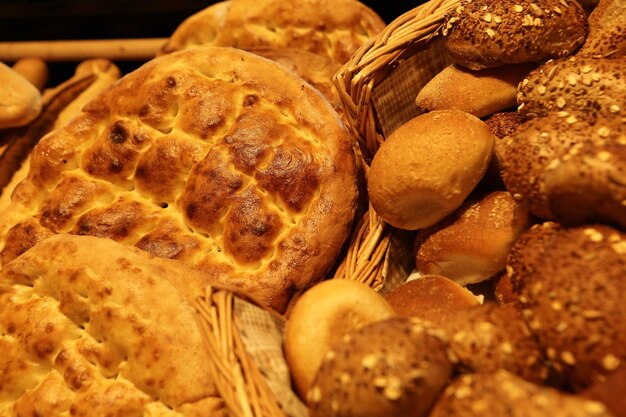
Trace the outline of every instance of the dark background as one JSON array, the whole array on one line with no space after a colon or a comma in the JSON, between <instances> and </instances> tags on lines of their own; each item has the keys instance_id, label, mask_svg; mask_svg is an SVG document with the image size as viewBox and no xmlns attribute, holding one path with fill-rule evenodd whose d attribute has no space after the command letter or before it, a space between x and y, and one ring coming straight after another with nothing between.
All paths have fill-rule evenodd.
<instances>
[{"instance_id":1,"label":"dark background","mask_svg":"<svg viewBox=\"0 0 626 417\"><path fill-rule=\"evenodd\" d=\"M209 0L159 0L153 1L117 0L0 0L0 42L16 41L61 40L168 37L185 18L216 2ZM420 4L420 0L405 1L391 0L361 0L373 9L388 23ZM49 63L50 77L48 85L53 86L68 78L73 74L76 63ZM142 62L116 62L124 74L139 66Z\"/></svg>"}]
</instances>

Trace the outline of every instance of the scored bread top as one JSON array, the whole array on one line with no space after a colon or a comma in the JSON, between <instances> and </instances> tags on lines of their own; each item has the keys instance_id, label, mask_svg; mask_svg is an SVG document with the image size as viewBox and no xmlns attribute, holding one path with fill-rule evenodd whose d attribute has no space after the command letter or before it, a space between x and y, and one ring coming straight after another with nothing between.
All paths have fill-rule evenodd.
<instances>
[{"instance_id":1,"label":"scored bread top","mask_svg":"<svg viewBox=\"0 0 626 417\"><path fill-rule=\"evenodd\" d=\"M240 286L276 310L283 310L292 295L320 279L329 268L348 234L354 212L356 196L355 163L349 135L326 100L301 79L274 62L237 49L208 47L166 55L145 64L89 103L73 122L43 138L32 152L30 173L13 193L11 205L0 218L1 246L0 259L4 265L47 235L64 232L110 238L145 250L157 256L177 259L206 272L209 278Z\"/></svg>"},{"instance_id":2,"label":"scored bread top","mask_svg":"<svg viewBox=\"0 0 626 417\"><path fill-rule=\"evenodd\" d=\"M189 17L174 32L166 45L162 48L162 52L170 52L202 45L231 46L246 49L256 47L286 47L299 48L332 58L341 63L347 62L355 51L370 38L385 29L385 23L374 11L356 0L300 0L296 2L288 1L258 0L230 0L217 3Z\"/></svg>"},{"instance_id":3,"label":"scored bread top","mask_svg":"<svg viewBox=\"0 0 626 417\"><path fill-rule=\"evenodd\" d=\"M82 416L224 416L224 404L218 394L209 365L210 356L204 345L198 314L190 303L202 288L203 275L177 262L154 258L142 251L105 239L83 236L55 235L3 268L0 277L0 412L3 416L65 415Z\"/></svg>"}]
</instances>

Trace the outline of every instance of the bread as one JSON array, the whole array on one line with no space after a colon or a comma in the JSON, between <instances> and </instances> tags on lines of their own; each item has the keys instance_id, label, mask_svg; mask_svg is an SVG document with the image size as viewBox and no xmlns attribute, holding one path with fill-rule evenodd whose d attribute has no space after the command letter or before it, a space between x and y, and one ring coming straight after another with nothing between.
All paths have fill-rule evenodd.
<instances>
[{"instance_id":1,"label":"bread","mask_svg":"<svg viewBox=\"0 0 626 417\"><path fill-rule=\"evenodd\" d=\"M426 275L400 285L385 296L387 300L397 314L404 317L412 317L427 321L439 326L443 325L447 321L457 312L479 304L478 299L469 291L448 278L435 275Z\"/></svg>"},{"instance_id":2,"label":"bread","mask_svg":"<svg viewBox=\"0 0 626 417\"><path fill-rule=\"evenodd\" d=\"M595 124L571 120L556 113L551 113L546 116L528 121L512 136L506 140L500 163L502 170L502 178L508 190L519 200L527 202L532 213L545 220L555 220L570 225L577 225L595 221L626 225L626 207L622 203L626 198L626 189L622 180L626 174L623 161L626 156L626 126L619 116L611 115L596 120Z\"/></svg>"},{"instance_id":3,"label":"bread","mask_svg":"<svg viewBox=\"0 0 626 417\"><path fill-rule=\"evenodd\" d=\"M60 235L53 236L3 268L0 274L0 328L2 332L0 339L0 412L4 415L75 415L226 416L225 409L208 366L210 356L204 345L199 316L191 304L207 282L205 276L177 262L157 259L135 248L129 248L109 240L90 237Z\"/></svg>"},{"instance_id":4,"label":"bread","mask_svg":"<svg viewBox=\"0 0 626 417\"><path fill-rule=\"evenodd\" d=\"M503 0L495 2L484 0L477 1L464 1L451 12L447 18L443 32L446 37L446 49L454 62L469 69L476 70L511 64L540 61L570 55L583 42L587 31L586 16L580 4L571 0Z\"/></svg>"},{"instance_id":5,"label":"bread","mask_svg":"<svg viewBox=\"0 0 626 417\"><path fill-rule=\"evenodd\" d=\"M503 369L534 383L541 384L548 378L548 368L544 353L528 328L521 314L514 304L501 305L491 302L455 312L442 326L448 333L450 340L450 351L457 360L457 368L463 372L474 373L488 373Z\"/></svg>"},{"instance_id":6,"label":"bread","mask_svg":"<svg viewBox=\"0 0 626 417\"><path fill-rule=\"evenodd\" d=\"M429 228L418 231L415 240L416 256L416 269L423 274L433 274L442 275L462 285L480 282L492 277L504 268L509 250L517 238L530 224L527 208L514 199L508 192L496 191L483 197L466 201L458 210L449 217Z\"/></svg>"},{"instance_id":7,"label":"bread","mask_svg":"<svg viewBox=\"0 0 626 417\"><path fill-rule=\"evenodd\" d=\"M340 63L345 63L360 46L383 29L386 25L375 12L356 0L301 0L296 3L283 1L279 2L270 0L229 0L212 5L185 20L175 31L161 51L167 53L200 45L229 46L246 49L262 47L287 48L298 48L334 59Z\"/></svg>"},{"instance_id":8,"label":"bread","mask_svg":"<svg viewBox=\"0 0 626 417\"><path fill-rule=\"evenodd\" d=\"M284 351L298 392L304 397L328 351L332 350L345 335L365 325L394 316L394 311L384 298L368 286L357 281L333 279L318 284L307 291L297 300L291 310L285 331Z\"/></svg>"},{"instance_id":9,"label":"bread","mask_svg":"<svg viewBox=\"0 0 626 417\"><path fill-rule=\"evenodd\" d=\"M526 64L509 65L495 69L485 69L477 71L472 71L456 65L451 65L445 68L427 83L419 92L416 99L416 105L421 112L440 110L454 109L466 112L480 118L490 115L494 113L515 107L517 103L516 98L518 85L531 70L533 66Z\"/></svg>"},{"instance_id":10,"label":"bread","mask_svg":"<svg viewBox=\"0 0 626 417\"><path fill-rule=\"evenodd\" d=\"M452 364L446 354L446 339L436 330L405 318L393 318L368 325L350 334L324 361L307 396L307 401L313 417L352 416L356 417L367 416L426 417L431 406L445 385L452 371Z\"/></svg>"},{"instance_id":11,"label":"bread","mask_svg":"<svg viewBox=\"0 0 626 417\"><path fill-rule=\"evenodd\" d=\"M6 65L0 62L0 129L4 129L26 125L36 118L42 109L41 96L37 88L33 85L25 78Z\"/></svg>"},{"instance_id":12,"label":"bread","mask_svg":"<svg viewBox=\"0 0 626 417\"><path fill-rule=\"evenodd\" d=\"M623 365L620 369L611 374L604 381L594 384L579 394L585 397L602 403L617 417L626 417L626 398L623 394L626 390L626 366Z\"/></svg>"},{"instance_id":13,"label":"bread","mask_svg":"<svg viewBox=\"0 0 626 417\"><path fill-rule=\"evenodd\" d=\"M22 58L15 62L12 67L13 70L25 78L40 91L43 90L48 80L49 71L47 63L41 59L37 58Z\"/></svg>"},{"instance_id":14,"label":"bread","mask_svg":"<svg viewBox=\"0 0 626 417\"><path fill-rule=\"evenodd\" d=\"M577 53L580 56L588 56L598 58L617 58L626 56L626 3L621 0L601 0L589 16L589 32L583 45Z\"/></svg>"},{"instance_id":15,"label":"bread","mask_svg":"<svg viewBox=\"0 0 626 417\"><path fill-rule=\"evenodd\" d=\"M528 264L521 281L523 285L519 299L522 305L524 318L555 368L566 376L575 390L580 390L602 380L615 371L626 359L626 306L623 302L623 295L626 291L626 281L622 278L626 272L626 235L615 229L599 225L588 225L583 227L558 230L544 241L540 256L536 257L534 263Z\"/></svg>"},{"instance_id":16,"label":"bread","mask_svg":"<svg viewBox=\"0 0 626 417\"><path fill-rule=\"evenodd\" d=\"M449 386L439 398L433 409L430 417L451 417L456 416L479 417L543 417L547 416L558 417L609 417L613 416L602 403L584 398L577 397L548 387L539 386L526 381L504 370L493 373L481 373L462 376Z\"/></svg>"},{"instance_id":17,"label":"bread","mask_svg":"<svg viewBox=\"0 0 626 417\"><path fill-rule=\"evenodd\" d=\"M38 241L26 231L33 223L52 233L64 232L110 238L145 250L156 256L179 259L217 280L241 287L277 311L284 311L291 297L321 279L331 266L350 230L356 199L355 161L350 138L332 107L317 91L278 64L239 49L206 47L156 58L127 76L86 105L82 113L68 125L43 138L32 152L30 173L13 194L10 215L0 218L3 264Z\"/></svg>"},{"instance_id":18,"label":"bread","mask_svg":"<svg viewBox=\"0 0 626 417\"><path fill-rule=\"evenodd\" d=\"M598 59L578 57L571 58L555 61L550 61L530 73L526 79L519 85L518 100L519 106L518 110L524 118L532 118L546 115L551 112L556 112L570 123L583 120L594 124L599 117L617 116L626 119L626 81L623 76L626 71L626 59Z\"/></svg>"},{"instance_id":19,"label":"bread","mask_svg":"<svg viewBox=\"0 0 626 417\"><path fill-rule=\"evenodd\" d=\"M486 125L495 137L494 148L494 153L484 178L483 183L491 187L490 189L504 189L500 173L502 169L499 161L503 157L503 153L505 148L504 142L504 138L513 135L522 122L521 116L517 111L497 112L485 120Z\"/></svg>"},{"instance_id":20,"label":"bread","mask_svg":"<svg viewBox=\"0 0 626 417\"><path fill-rule=\"evenodd\" d=\"M389 136L374 156L369 173L368 182L368 190L372 206L383 219L394 227L410 230L422 229L435 224L458 208L474 188L485 172L493 151L494 139L485 124L476 117L457 110L442 110L427 113L414 118L400 127Z\"/></svg>"}]
</instances>

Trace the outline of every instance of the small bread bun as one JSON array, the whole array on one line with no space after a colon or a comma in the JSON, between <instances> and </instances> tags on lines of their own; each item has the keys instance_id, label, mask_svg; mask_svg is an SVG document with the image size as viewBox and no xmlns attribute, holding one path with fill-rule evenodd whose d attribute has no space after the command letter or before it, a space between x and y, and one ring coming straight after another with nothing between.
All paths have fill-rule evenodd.
<instances>
[{"instance_id":1,"label":"small bread bun","mask_svg":"<svg viewBox=\"0 0 626 417\"><path fill-rule=\"evenodd\" d=\"M595 8L589 17L589 32L583 45L576 55L598 58L607 58L612 59L626 56L626 3L622 0L600 0Z\"/></svg>"},{"instance_id":2,"label":"small bread bun","mask_svg":"<svg viewBox=\"0 0 626 417\"><path fill-rule=\"evenodd\" d=\"M41 96L37 88L21 75L9 67L0 62L0 129L22 126L28 124L38 116L42 108Z\"/></svg>"},{"instance_id":3,"label":"small bread bun","mask_svg":"<svg viewBox=\"0 0 626 417\"><path fill-rule=\"evenodd\" d=\"M518 96L519 112L526 118L532 118L546 115L551 112L558 112L559 116L571 123L582 120L593 123L601 115L614 115L626 119L626 106L624 100L626 96L626 59L599 59L576 57L571 57L566 59L548 62L530 73L527 78L523 80L519 87Z\"/></svg>"},{"instance_id":4,"label":"small bread bun","mask_svg":"<svg viewBox=\"0 0 626 417\"><path fill-rule=\"evenodd\" d=\"M485 280L493 276L504 268L509 250L517 238L529 225L528 211L524 205L517 201L507 192L495 191L477 200L468 200L451 216L429 228L418 231L415 241L416 253L416 269L423 274L432 274L441 275L451 279L463 286Z\"/></svg>"},{"instance_id":5,"label":"small bread bun","mask_svg":"<svg viewBox=\"0 0 626 417\"><path fill-rule=\"evenodd\" d=\"M626 360L626 305L623 300L626 289L626 234L606 226L594 225L577 228L561 229L554 233L544 242L541 255L531 264L527 265L526 274L522 279L523 286L519 300L523 309L523 316L554 367L565 375L576 391L601 381L621 366Z\"/></svg>"},{"instance_id":6,"label":"small bread bun","mask_svg":"<svg viewBox=\"0 0 626 417\"><path fill-rule=\"evenodd\" d=\"M480 373L461 376L445 390L436 403L430 417L542 417L614 417L602 403L564 393L548 387L539 386L524 380L505 370L500 370L494 373Z\"/></svg>"},{"instance_id":7,"label":"small bread bun","mask_svg":"<svg viewBox=\"0 0 626 417\"><path fill-rule=\"evenodd\" d=\"M443 328L448 332L450 339L450 350L458 362L457 368L465 372L493 372L499 369L504 369L532 382L541 383L545 381L548 375L548 370L543 352L531 333L518 310L514 304L501 305L491 302L460 311L443 324Z\"/></svg>"},{"instance_id":8,"label":"small bread bun","mask_svg":"<svg viewBox=\"0 0 626 417\"><path fill-rule=\"evenodd\" d=\"M442 110L428 113L415 117L392 133L382 145L374 157L369 171L368 190L372 206L382 218L393 226L401 229L414 230L428 227L438 222L459 207L484 175L493 151L494 139L485 124L479 119L467 113L456 110Z\"/></svg>"},{"instance_id":9,"label":"small bread bun","mask_svg":"<svg viewBox=\"0 0 626 417\"><path fill-rule=\"evenodd\" d=\"M24 77L40 91L43 90L47 82L49 73L47 63L41 59L37 58L23 58L13 63L12 69Z\"/></svg>"},{"instance_id":10,"label":"small bread bun","mask_svg":"<svg viewBox=\"0 0 626 417\"><path fill-rule=\"evenodd\" d=\"M446 354L446 344L442 334L422 323L414 322L406 318L393 318L368 325L352 333L326 357L307 396L307 402L310 408L312 417L350 416L355 417L387 416L402 417L419 417L426 416L431 406L447 382L452 370L452 365Z\"/></svg>"},{"instance_id":11,"label":"small bread bun","mask_svg":"<svg viewBox=\"0 0 626 417\"><path fill-rule=\"evenodd\" d=\"M498 1L477 0L463 2L448 16L444 31L447 36L446 46L451 57L458 64L474 70L512 64L537 61L569 55L583 42L586 34L586 15L580 4L572 0L502 0Z\"/></svg>"},{"instance_id":12,"label":"small bread bun","mask_svg":"<svg viewBox=\"0 0 626 417\"><path fill-rule=\"evenodd\" d=\"M448 278L435 275L426 275L405 283L389 293L386 298L397 314L401 316L418 318L432 323L436 325L441 325L448 320L456 311L466 309L479 304L477 298L469 291Z\"/></svg>"},{"instance_id":13,"label":"small bread bun","mask_svg":"<svg viewBox=\"0 0 626 417\"><path fill-rule=\"evenodd\" d=\"M396 316L395 312L385 299L367 285L352 280L335 279L321 282L304 293L295 303L291 311L285 330L285 354L298 392L304 397L326 353L348 333L366 324Z\"/></svg>"},{"instance_id":14,"label":"small bread bun","mask_svg":"<svg viewBox=\"0 0 626 417\"><path fill-rule=\"evenodd\" d=\"M531 70L533 66L525 64L509 65L495 69L487 69L476 71L469 70L457 65L448 66L427 83L420 91L416 99L416 105L422 112L452 109L460 110L481 118L503 110L515 107L517 103L516 98L518 85Z\"/></svg>"}]
</instances>

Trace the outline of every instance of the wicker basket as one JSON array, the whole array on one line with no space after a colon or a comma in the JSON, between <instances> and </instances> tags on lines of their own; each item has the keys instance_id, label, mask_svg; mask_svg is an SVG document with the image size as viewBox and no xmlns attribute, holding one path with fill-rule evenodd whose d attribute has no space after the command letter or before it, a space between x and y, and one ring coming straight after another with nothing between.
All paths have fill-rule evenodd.
<instances>
[{"instance_id":1,"label":"wicker basket","mask_svg":"<svg viewBox=\"0 0 626 417\"><path fill-rule=\"evenodd\" d=\"M432 0L397 18L378 35L363 45L337 73L333 79L345 109L345 117L351 130L357 138L367 177L367 167L380 145L396 128L419 114L414 100L421 88L451 62L444 50L441 32L446 14L460 4L461 0ZM406 278L411 269L412 255L408 237L384 222L371 207L359 223L350 243L348 254L335 274L334 278L353 279L366 283L375 289L385 292L396 286Z\"/></svg>"}]
</instances>

